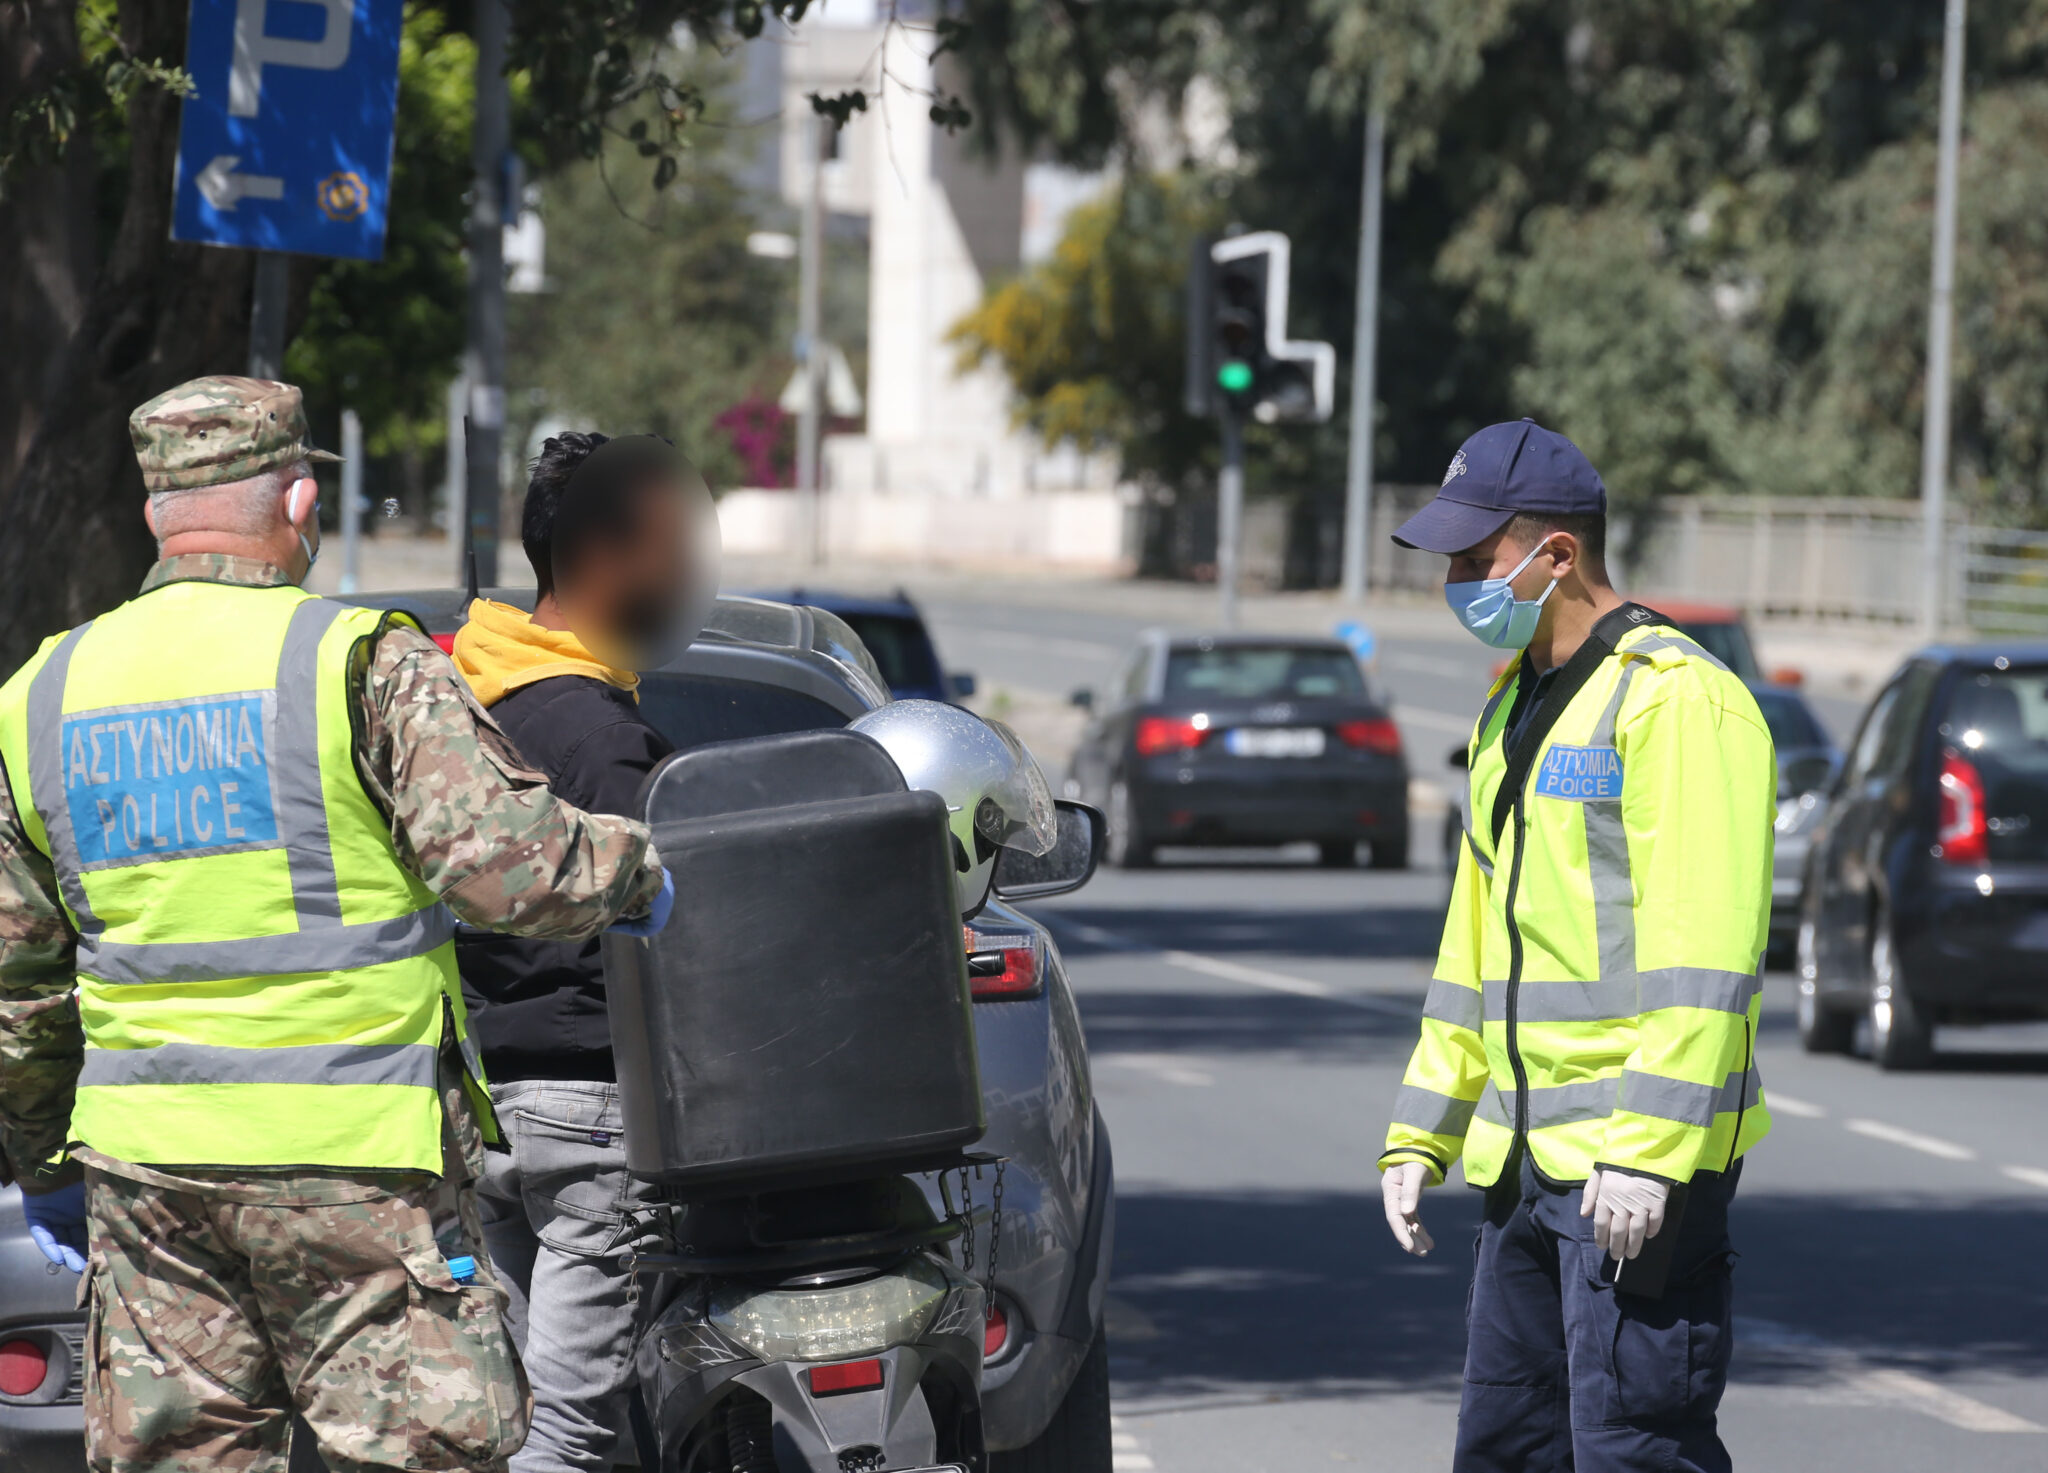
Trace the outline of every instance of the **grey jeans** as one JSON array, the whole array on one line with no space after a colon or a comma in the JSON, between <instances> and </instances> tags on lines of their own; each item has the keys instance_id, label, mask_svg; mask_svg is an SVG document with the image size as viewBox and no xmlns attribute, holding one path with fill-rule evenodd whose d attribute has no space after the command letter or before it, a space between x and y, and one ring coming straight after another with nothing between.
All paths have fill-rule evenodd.
<instances>
[{"instance_id":1,"label":"grey jeans","mask_svg":"<svg viewBox=\"0 0 2048 1473\"><path fill-rule=\"evenodd\" d=\"M647 1200L647 1188L627 1174L622 1118L615 1084L532 1080L493 1087L492 1096L511 1151L491 1153L478 1196L489 1253L511 1299L507 1319L533 1385L534 1407L529 1440L511 1462L512 1473L601 1473L610 1466L625 1419L635 1343L643 1326L629 1289L630 1233L621 1231L628 1207Z\"/></svg>"}]
</instances>

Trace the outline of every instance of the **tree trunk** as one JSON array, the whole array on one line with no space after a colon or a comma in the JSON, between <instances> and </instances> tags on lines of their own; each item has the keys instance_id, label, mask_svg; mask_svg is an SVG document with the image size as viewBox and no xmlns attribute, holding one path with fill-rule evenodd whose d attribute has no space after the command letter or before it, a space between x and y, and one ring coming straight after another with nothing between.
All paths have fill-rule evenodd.
<instances>
[{"instance_id":1,"label":"tree trunk","mask_svg":"<svg viewBox=\"0 0 2048 1473\"><path fill-rule=\"evenodd\" d=\"M37 169L18 164L16 176L6 182L0 210L0 281L9 285L0 295L0 343L22 346L0 356L0 486L4 486L25 458L49 389L55 354L38 350L65 341L81 321L95 270L94 159L89 141L76 136L60 159ZM41 93L78 63L75 0L35 0L0 5L0 116L10 115L25 98Z\"/></svg>"},{"instance_id":2,"label":"tree trunk","mask_svg":"<svg viewBox=\"0 0 2048 1473\"><path fill-rule=\"evenodd\" d=\"M124 422L131 409L155 394L197 374L245 370L253 256L249 252L174 243L169 238L180 100L160 89L143 88L128 106L128 167L119 225L73 330L40 358L35 339L26 339L24 355L47 365L21 415L33 428L26 455L0 500L0 670L13 670L48 635L96 615L132 595L155 554L142 519L143 487ZM134 55L183 61L188 0L119 0L119 33ZM90 170L51 170L36 181L44 194L13 199L6 215L44 217L79 207L70 190L91 187ZM42 11L74 9L73 0L25 0L32 24Z\"/></svg>"}]
</instances>

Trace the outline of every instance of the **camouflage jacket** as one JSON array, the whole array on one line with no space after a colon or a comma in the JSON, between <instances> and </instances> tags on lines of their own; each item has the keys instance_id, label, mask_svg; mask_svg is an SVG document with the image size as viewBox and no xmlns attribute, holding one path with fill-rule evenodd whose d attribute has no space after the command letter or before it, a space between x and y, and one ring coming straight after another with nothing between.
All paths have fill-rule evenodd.
<instances>
[{"instance_id":1,"label":"camouflage jacket","mask_svg":"<svg viewBox=\"0 0 2048 1473\"><path fill-rule=\"evenodd\" d=\"M531 937L586 939L622 915L644 914L661 882L646 827L628 819L588 814L556 799L473 697L446 654L411 627L391 627L360 653L351 673L360 720L357 765L365 790L388 819L399 861L469 924ZM28 839L14 800L27 787L24 773L0 782L0 1181L9 1163L30 1180L58 1176L84 1042L73 996L75 940L49 859ZM168 558L150 570L142 593L178 580L274 587L288 581L281 569L252 560L209 554Z\"/></svg>"}]
</instances>

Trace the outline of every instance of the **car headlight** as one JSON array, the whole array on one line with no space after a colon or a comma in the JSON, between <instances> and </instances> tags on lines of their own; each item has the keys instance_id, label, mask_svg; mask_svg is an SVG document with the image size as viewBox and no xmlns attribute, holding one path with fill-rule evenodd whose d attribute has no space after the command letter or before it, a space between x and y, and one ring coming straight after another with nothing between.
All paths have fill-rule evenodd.
<instances>
[{"instance_id":1,"label":"car headlight","mask_svg":"<svg viewBox=\"0 0 2048 1473\"><path fill-rule=\"evenodd\" d=\"M952 1286L935 1266L915 1257L896 1270L852 1285L754 1291L738 1285L713 1293L709 1319L718 1330L762 1360L831 1361L872 1354L920 1338Z\"/></svg>"},{"instance_id":2,"label":"car headlight","mask_svg":"<svg viewBox=\"0 0 2048 1473\"><path fill-rule=\"evenodd\" d=\"M1815 793L1809 792L1779 800L1774 825L1776 832L1781 835L1788 835L1800 832L1810 825L1819 811L1822 799Z\"/></svg>"}]
</instances>

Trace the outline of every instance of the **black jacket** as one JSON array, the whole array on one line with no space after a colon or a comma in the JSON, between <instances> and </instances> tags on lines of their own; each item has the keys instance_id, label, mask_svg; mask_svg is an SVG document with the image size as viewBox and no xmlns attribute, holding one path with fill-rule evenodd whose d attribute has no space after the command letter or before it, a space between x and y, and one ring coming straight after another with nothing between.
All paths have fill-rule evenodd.
<instances>
[{"instance_id":1,"label":"black jacket","mask_svg":"<svg viewBox=\"0 0 2048 1473\"><path fill-rule=\"evenodd\" d=\"M493 1083L533 1079L611 1081L615 1079L599 940L578 943L493 936L464 938L457 944L460 970L474 1035ZM558 676L513 690L490 711L529 763L545 774L555 795L589 812L631 815L643 778L672 748L642 716L632 695L591 677Z\"/></svg>"}]
</instances>

